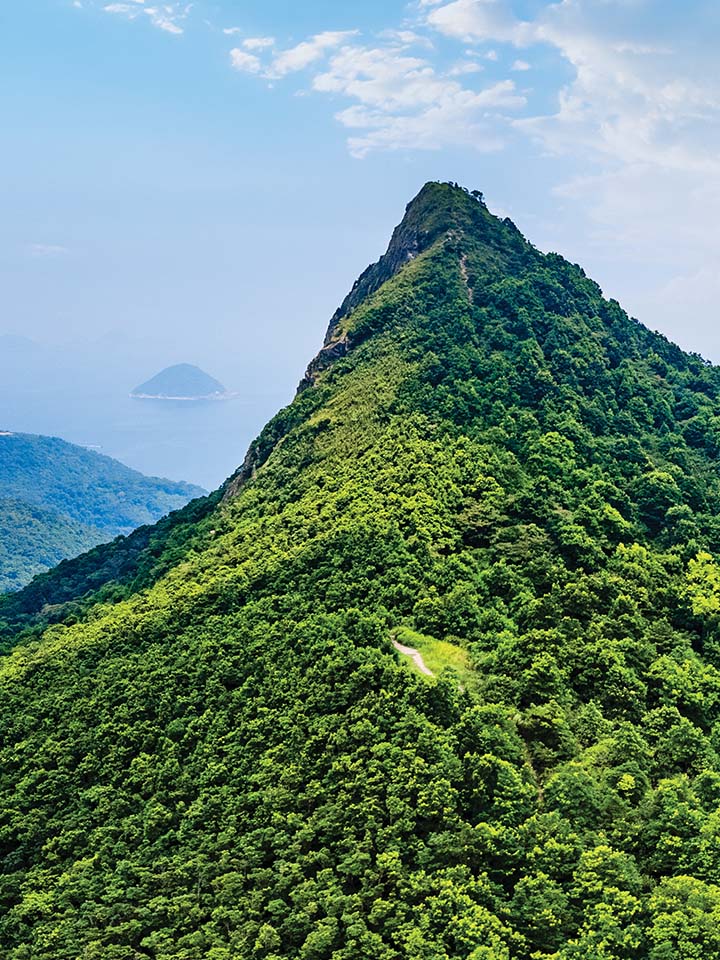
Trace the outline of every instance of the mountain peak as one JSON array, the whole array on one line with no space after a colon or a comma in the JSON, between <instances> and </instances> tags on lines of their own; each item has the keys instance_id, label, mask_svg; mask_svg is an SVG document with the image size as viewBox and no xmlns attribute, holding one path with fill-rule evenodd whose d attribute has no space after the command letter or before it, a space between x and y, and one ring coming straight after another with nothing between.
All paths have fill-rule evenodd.
<instances>
[{"instance_id":1,"label":"mountain peak","mask_svg":"<svg viewBox=\"0 0 720 960\"><path fill-rule=\"evenodd\" d=\"M445 231L465 225L479 213L479 208L485 211L485 216L490 216L485 206L483 194L477 190L472 191L455 183L449 182L429 181L424 185L416 196L408 203L403 220L398 228L399 232L413 232L426 239L435 238Z\"/></svg>"},{"instance_id":2,"label":"mountain peak","mask_svg":"<svg viewBox=\"0 0 720 960\"><path fill-rule=\"evenodd\" d=\"M529 246L511 221L497 219L486 207L482 193L477 190L470 190L453 182L428 181L407 205L402 221L394 230L386 253L363 272L331 319L325 339L326 346L334 340L336 329L341 320L399 271L407 263L430 248L443 236L453 235L459 238L466 234L494 248L511 248L516 255L519 240L525 248Z\"/></svg>"}]
</instances>

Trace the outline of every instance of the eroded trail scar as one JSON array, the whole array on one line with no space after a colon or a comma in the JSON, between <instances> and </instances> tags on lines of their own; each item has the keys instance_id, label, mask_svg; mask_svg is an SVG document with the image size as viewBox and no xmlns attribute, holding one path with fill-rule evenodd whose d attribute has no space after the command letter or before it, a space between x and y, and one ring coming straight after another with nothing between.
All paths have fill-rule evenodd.
<instances>
[{"instance_id":1,"label":"eroded trail scar","mask_svg":"<svg viewBox=\"0 0 720 960\"><path fill-rule=\"evenodd\" d=\"M434 674L425 664L421 654L418 650L404 645L393 639L392 642L395 649L402 654L411 658L420 671L424 674L430 676L434 676Z\"/></svg>"},{"instance_id":2,"label":"eroded trail scar","mask_svg":"<svg viewBox=\"0 0 720 960\"><path fill-rule=\"evenodd\" d=\"M467 269L467 257L464 253L460 260L460 269L463 280L467 289L468 299L470 304L474 304L474 293L469 281L469 277Z\"/></svg>"}]
</instances>

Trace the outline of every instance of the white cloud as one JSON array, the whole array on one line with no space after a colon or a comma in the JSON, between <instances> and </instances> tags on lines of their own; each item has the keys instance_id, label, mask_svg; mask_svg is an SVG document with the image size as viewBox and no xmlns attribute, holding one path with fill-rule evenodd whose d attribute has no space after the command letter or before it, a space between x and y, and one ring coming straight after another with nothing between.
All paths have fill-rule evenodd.
<instances>
[{"instance_id":1,"label":"white cloud","mask_svg":"<svg viewBox=\"0 0 720 960\"><path fill-rule=\"evenodd\" d=\"M397 44L403 46L418 46L428 48L432 48L432 42L428 36L419 33L415 30L403 29L387 29L382 31L378 36L379 39L385 41L393 41Z\"/></svg>"},{"instance_id":2,"label":"white cloud","mask_svg":"<svg viewBox=\"0 0 720 960\"><path fill-rule=\"evenodd\" d=\"M460 103L453 103L440 106L431 106L417 114L393 116L359 107L351 107L336 116L345 126L364 128L364 134L349 137L348 146L352 155L359 159L376 150L439 150L449 145L467 145L480 152L495 152L502 149L504 142L490 125L479 120L469 122L467 105Z\"/></svg>"},{"instance_id":3,"label":"white cloud","mask_svg":"<svg viewBox=\"0 0 720 960\"><path fill-rule=\"evenodd\" d=\"M535 34L533 25L517 20L507 5L501 0L454 0L454 2L435 7L428 16L427 21L430 26L442 33L465 42L488 41L499 41L520 45L533 39Z\"/></svg>"},{"instance_id":4,"label":"white cloud","mask_svg":"<svg viewBox=\"0 0 720 960\"><path fill-rule=\"evenodd\" d=\"M361 158L376 149L436 149L455 144L471 145L482 151L498 150L502 144L502 137L488 124L487 115L520 108L526 101L516 92L513 81L505 80L480 90L469 90L451 76L440 74L425 59L410 56L396 48L349 46L344 47L332 57L327 70L316 75L313 81L314 91L342 96L356 102L335 115L342 125L365 132L351 137L348 142L352 154Z\"/></svg>"},{"instance_id":5,"label":"white cloud","mask_svg":"<svg viewBox=\"0 0 720 960\"><path fill-rule=\"evenodd\" d=\"M390 52L384 48L346 47L331 59L328 71L314 77L313 88L318 91L344 94L362 103L388 111L394 111L462 102L474 107L515 108L524 104L524 99L515 93L513 81L507 80L476 93L463 87L455 80L439 75L426 60Z\"/></svg>"},{"instance_id":6,"label":"white cloud","mask_svg":"<svg viewBox=\"0 0 720 960\"><path fill-rule=\"evenodd\" d=\"M474 61L463 61L458 63L449 70L449 76L459 76L477 73L484 70L484 66Z\"/></svg>"},{"instance_id":7,"label":"white cloud","mask_svg":"<svg viewBox=\"0 0 720 960\"><path fill-rule=\"evenodd\" d=\"M140 15L141 12L139 8L128 3L111 3L104 7L105 12L109 13L126 15L128 18L132 19Z\"/></svg>"},{"instance_id":8,"label":"white cloud","mask_svg":"<svg viewBox=\"0 0 720 960\"><path fill-rule=\"evenodd\" d=\"M324 57L327 52L338 47L345 41L355 35L356 31L326 31L315 35L291 48L280 52L274 57L267 72L270 77L277 79L306 68Z\"/></svg>"},{"instance_id":9,"label":"white cloud","mask_svg":"<svg viewBox=\"0 0 720 960\"><path fill-rule=\"evenodd\" d=\"M527 61L519 59L516 59L512 65L512 70L518 72L522 72L527 71L531 69L531 65Z\"/></svg>"},{"instance_id":10,"label":"white cloud","mask_svg":"<svg viewBox=\"0 0 720 960\"><path fill-rule=\"evenodd\" d=\"M639 32L631 17L624 16L616 26L589 0L566 0L546 6L535 21L518 20L505 0L455 0L432 9L427 18L428 26L461 41L502 41L521 48L539 44L551 45L575 70L575 79L558 92L558 110L548 117L532 117L525 129L544 139L546 146L560 150L579 143L625 159L685 165L690 159L680 142L672 143L672 128L682 128L685 140L688 120L720 119L720 83L707 82L712 74L711 62L693 65L671 57L668 45L615 33L624 28ZM512 69L527 69L527 63L516 59Z\"/></svg>"},{"instance_id":11,"label":"white cloud","mask_svg":"<svg viewBox=\"0 0 720 960\"><path fill-rule=\"evenodd\" d=\"M255 73L260 73L262 68L261 62L258 57L239 48L235 48L230 51L231 64L234 69L242 72Z\"/></svg>"},{"instance_id":12,"label":"white cloud","mask_svg":"<svg viewBox=\"0 0 720 960\"><path fill-rule=\"evenodd\" d=\"M135 20L143 16L147 17L153 26L166 32L178 35L184 32L181 22L187 18L191 6L178 3L169 3L151 6L147 6L144 0L130 0L130 2L116 2L104 5L103 10L108 13L122 16L130 20Z\"/></svg>"},{"instance_id":13,"label":"white cloud","mask_svg":"<svg viewBox=\"0 0 720 960\"><path fill-rule=\"evenodd\" d=\"M613 16L590 0L564 0L544 7L533 22L516 18L506 0L457 0L432 7L425 20L431 28L462 41L501 41L522 49L539 44L550 46L574 69L574 80L557 90L557 110L545 116L531 116L517 121L518 128L539 139L553 153L587 151L607 163L637 163L707 174L720 172L720 82L714 69L716 44L699 45L692 36L679 37L675 50L668 45L666 36L653 36L647 16L637 18L634 3L616 3ZM523 60L515 60L513 70L525 70L529 64Z\"/></svg>"},{"instance_id":14,"label":"white cloud","mask_svg":"<svg viewBox=\"0 0 720 960\"><path fill-rule=\"evenodd\" d=\"M666 46L656 46L640 43L623 41L613 44L613 50L619 54L628 53L639 55L648 55L655 54L670 55L672 52L671 48Z\"/></svg>"},{"instance_id":15,"label":"white cloud","mask_svg":"<svg viewBox=\"0 0 720 960\"><path fill-rule=\"evenodd\" d=\"M144 8L144 12L150 19L152 24L160 29L173 34L183 34L183 28L179 26L178 19L184 18L184 16L173 11L172 7L168 5L163 7L148 7Z\"/></svg>"},{"instance_id":16,"label":"white cloud","mask_svg":"<svg viewBox=\"0 0 720 960\"><path fill-rule=\"evenodd\" d=\"M262 50L274 46L276 40L272 37L250 37L242 41L243 47L249 50Z\"/></svg>"},{"instance_id":17,"label":"white cloud","mask_svg":"<svg viewBox=\"0 0 720 960\"><path fill-rule=\"evenodd\" d=\"M431 62L432 41L425 35L404 28L383 31L373 44L357 42L358 31L324 31L290 48L264 53L274 43L268 38L250 38L230 53L232 66L237 70L258 75L270 80L280 80L310 67L314 68L310 83L312 91L347 101L336 113L337 121L355 132L348 140L349 149L360 158L373 150L438 149L450 145L469 145L480 151L500 150L503 142L503 131L508 128L507 112L520 110L526 102L509 77L480 89L461 79L482 72L483 66L472 57L441 69ZM306 88L294 90L296 96L306 94Z\"/></svg>"}]
</instances>

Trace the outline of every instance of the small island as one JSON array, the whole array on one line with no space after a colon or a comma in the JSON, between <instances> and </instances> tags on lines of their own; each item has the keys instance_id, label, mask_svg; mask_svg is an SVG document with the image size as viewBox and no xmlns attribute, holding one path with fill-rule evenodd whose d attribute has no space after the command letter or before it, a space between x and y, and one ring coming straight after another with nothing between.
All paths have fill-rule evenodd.
<instances>
[{"instance_id":1,"label":"small island","mask_svg":"<svg viewBox=\"0 0 720 960\"><path fill-rule=\"evenodd\" d=\"M193 364L181 363L166 368L147 381L134 388L130 394L130 398L144 400L181 401L209 401L230 399L232 396L220 382Z\"/></svg>"}]
</instances>

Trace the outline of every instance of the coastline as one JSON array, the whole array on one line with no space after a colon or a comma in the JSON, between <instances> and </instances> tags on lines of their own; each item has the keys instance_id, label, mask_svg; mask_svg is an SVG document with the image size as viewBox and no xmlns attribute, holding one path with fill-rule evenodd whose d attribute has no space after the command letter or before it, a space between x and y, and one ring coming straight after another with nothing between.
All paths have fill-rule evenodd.
<instances>
[{"instance_id":1,"label":"coastline","mask_svg":"<svg viewBox=\"0 0 720 960\"><path fill-rule=\"evenodd\" d=\"M236 398L239 394L228 392L220 394L218 393L204 395L190 396L178 396L159 394L142 394L131 392L128 397L135 400L146 400L182 402L213 401L218 401L231 400Z\"/></svg>"}]
</instances>

